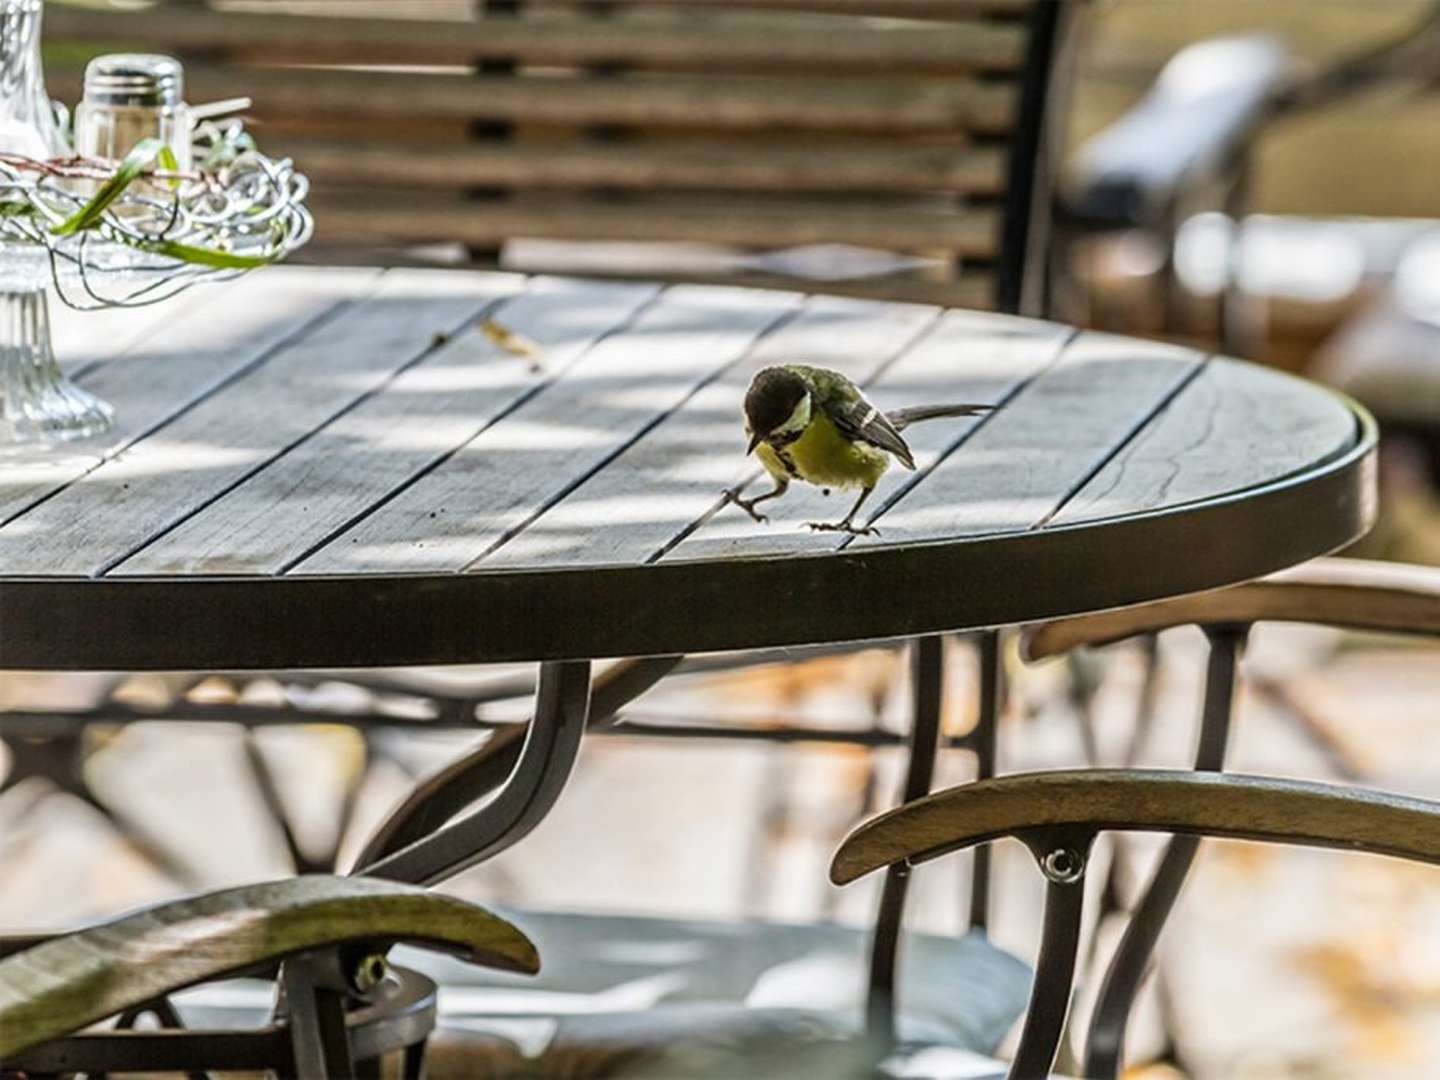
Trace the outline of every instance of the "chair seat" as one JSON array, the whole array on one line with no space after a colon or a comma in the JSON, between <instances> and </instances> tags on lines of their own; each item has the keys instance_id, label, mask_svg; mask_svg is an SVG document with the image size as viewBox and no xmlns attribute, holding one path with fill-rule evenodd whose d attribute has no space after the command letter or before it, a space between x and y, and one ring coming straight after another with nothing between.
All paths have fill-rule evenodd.
<instances>
[{"instance_id":1,"label":"chair seat","mask_svg":"<svg viewBox=\"0 0 1440 1080\"><path fill-rule=\"evenodd\" d=\"M842 1075L841 1062L864 1061L860 1042L869 933L831 924L736 923L522 911L510 916L537 940L543 959L542 974L529 980L470 968L439 957L397 949L397 961L423 970L441 984L440 1029L431 1076L504 1075L657 1077L732 1076L741 1061L749 1075ZM1004 1071L988 1057L1025 1009L1031 977L1027 966L975 933L958 938L908 934L903 947L900 1037L908 1052L895 1060L899 1069L909 1054L941 1048L972 1071L952 1075L980 1077Z\"/></svg>"}]
</instances>

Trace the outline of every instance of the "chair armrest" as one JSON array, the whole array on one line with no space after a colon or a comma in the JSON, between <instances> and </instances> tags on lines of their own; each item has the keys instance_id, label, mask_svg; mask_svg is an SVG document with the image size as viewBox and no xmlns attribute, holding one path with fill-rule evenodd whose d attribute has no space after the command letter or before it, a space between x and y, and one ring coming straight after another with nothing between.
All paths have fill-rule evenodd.
<instances>
[{"instance_id":1,"label":"chair armrest","mask_svg":"<svg viewBox=\"0 0 1440 1080\"><path fill-rule=\"evenodd\" d=\"M1081 647L1098 646L1183 625L1244 625L1268 621L1312 623L1365 631L1440 635L1440 568L1399 563L1349 559L1316 559L1297 567L1244 584L1116 610L1062 619L1025 628L1020 641L1023 658L1036 661Z\"/></svg>"},{"instance_id":2,"label":"chair armrest","mask_svg":"<svg viewBox=\"0 0 1440 1080\"><path fill-rule=\"evenodd\" d=\"M315 875L229 889L156 906L86 930L53 938L0 961L0 1058L76 1031L116 1013L201 982L267 965L302 952L346 943L403 942L429 946L479 964L524 973L538 972L540 959L532 942L514 926L473 904L418 887L371 879Z\"/></svg>"},{"instance_id":3,"label":"chair armrest","mask_svg":"<svg viewBox=\"0 0 1440 1080\"><path fill-rule=\"evenodd\" d=\"M1009 776L966 784L919 799L881 815L850 833L833 858L829 876L837 884L846 884L874 870L898 862L919 863L985 841L1063 825L1091 829L1192 834L1363 851L1440 864L1440 802L1344 786L1289 779L1173 770L1065 770Z\"/></svg>"},{"instance_id":4,"label":"chair armrest","mask_svg":"<svg viewBox=\"0 0 1440 1080\"><path fill-rule=\"evenodd\" d=\"M1169 61L1146 96L1119 120L1081 145L1067 166L1062 185L1062 202L1067 219L1092 228L1150 227L1162 222L1178 194L1199 179L1225 168L1267 115L1270 104L1289 81L1290 58L1279 40L1259 35L1216 38L1185 47Z\"/></svg>"}]
</instances>

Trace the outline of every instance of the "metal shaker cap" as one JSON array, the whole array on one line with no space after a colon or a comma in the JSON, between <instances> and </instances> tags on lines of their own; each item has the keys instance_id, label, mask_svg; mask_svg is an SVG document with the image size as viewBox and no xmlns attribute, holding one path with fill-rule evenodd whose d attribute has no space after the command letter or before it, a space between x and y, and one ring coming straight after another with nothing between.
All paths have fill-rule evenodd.
<instances>
[{"instance_id":1,"label":"metal shaker cap","mask_svg":"<svg viewBox=\"0 0 1440 1080\"><path fill-rule=\"evenodd\" d=\"M163 54L104 54L90 61L85 70L84 85L84 101L90 104L117 106L166 107L178 105L183 101L183 70L180 62Z\"/></svg>"}]
</instances>

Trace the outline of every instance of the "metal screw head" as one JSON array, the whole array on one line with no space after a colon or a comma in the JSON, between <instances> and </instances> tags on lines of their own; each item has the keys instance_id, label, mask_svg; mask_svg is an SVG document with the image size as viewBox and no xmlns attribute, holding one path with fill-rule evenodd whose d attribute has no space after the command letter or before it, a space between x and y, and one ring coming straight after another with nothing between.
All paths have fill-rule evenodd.
<instances>
[{"instance_id":1,"label":"metal screw head","mask_svg":"<svg viewBox=\"0 0 1440 1080\"><path fill-rule=\"evenodd\" d=\"M1079 881L1083 876L1085 868L1085 856L1072 848L1056 848L1045 855L1041 861L1041 870L1049 881L1059 884L1072 884Z\"/></svg>"},{"instance_id":2,"label":"metal screw head","mask_svg":"<svg viewBox=\"0 0 1440 1080\"><path fill-rule=\"evenodd\" d=\"M388 964L384 954L372 953L364 956L356 963L352 971L351 981L355 989L362 994L370 992L384 980L388 972Z\"/></svg>"}]
</instances>

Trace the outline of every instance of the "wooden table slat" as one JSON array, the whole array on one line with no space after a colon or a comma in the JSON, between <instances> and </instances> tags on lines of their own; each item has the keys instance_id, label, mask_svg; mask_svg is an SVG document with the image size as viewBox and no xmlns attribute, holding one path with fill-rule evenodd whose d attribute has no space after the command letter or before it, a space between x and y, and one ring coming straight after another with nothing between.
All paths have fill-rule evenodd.
<instances>
[{"instance_id":1,"label":"wooden table slat","mask_svg":"<svg viewBox=\"0 0 1440 1080\"><path fill-rule=\"evenodd\" d=\"M101 574L178 524L325 423L350 403L373 391L429 349L436 332L452 332L524 282L518 275L393 271L384 275L376 292L273 355L266 362L0 531L0 564L15 573Z\"/></svg>"},{"instance_id":2,"label":"wooden table slat","mask_svg":"<svg viewBox=\"0 0 1440 1080\"><path fill-rule=\"evenodd\" d=\"M478 567L485 570L521 565L636 563L653 559L715 508L721 490L740 481L755 465L745 459L740 405L753 372L771 364L800 360L823 364L862 380L871 376L937 322L938 310L927 306L889 304L840 298L814 297L794 319L765 338L744 360L702 389L673 414L511 541L488 556Z\"/></svg>"},{"instance_id":3,"label":"wooden table slat","mask_svg":"<svg viewBox=\"0 0 1440 1080\"><path fill-rule=\"evenodd\" d=\"M602 341L547 390L481 433L461 450L368 518L294 568L296 573L331 573L381 569L398 572L459 572L516 533L751 348L758 339L800 305L799 295L726 288L678 286L669 289L627 329Z\"/></svg>"},{"instance_id":4,"label":"wooden table slat","mask_svg":"<svg viewBox=\"0 0 1440 1080\"><path fill-rule=\"evenodd\" d=\"M1297 392L1304 384L1283 372L1251 365L1210 364L1175 397L1174 401L1050 520L1052 527L1167 506L1181 505L1276 480L1294 471L1297 461L1317 462L1351 447L1357 435L1356 417L1338 397Z\"/></svg>"},{"instance_id":5,"label":"wooden table slat","mask_svg":"<svg viewBox=\"0 0 1440 1080\"><path fill-rule=\"evenodd\" d=\"M1205 361L1205 356L1189 348L1089 332L1072 341L1056 363L983 426L957 452L943 459L932 471L919 473L892 503L882 503L874 519L882 535L856 538L846 548L1031 529L1045 521L1085 480L1142 427Z\"/></svg>"},{"instance_id":6,"label":"wooden table slat","mask_svg":"<svg viewBox=\"0 0 1440 1080\"><path fill-rule=\"evenodd\" d=\"M169 322L151 325L127 354L125 336L110 337L116 324L102 317L85 338L83 321L89 313L73 312L64 316L65 333L58 344L65 354L89 359L76 381L114 406L114 426L104 435L73 446L32 447L8 456L0 483L0 524L6 524L36 503L77 480L151 431L209 396L239 374L341 306L366 294L379 280L379 271L346 269L324 276L284 267L270 268L218 289L212 299L204 289L191 290L191 302L179 311L166 305Z\"/></svg>"},{"instance_id":7,"label":"wooden table slat","mask_svg":"<svg viewBox=\"0 0 1440 1080\"><path fill-rule=\"evenodd\" d=\"M504 350L474 326L462 331L368 400L120 566L115 574L279 573L300 560L469 441L528 396L541 391L602 336L623 324L660 289L654 285L538 279L523 294L503 302L493 316L507 329L532 341L542 349L539 365Z\"/></svg>"}]
</instances>

